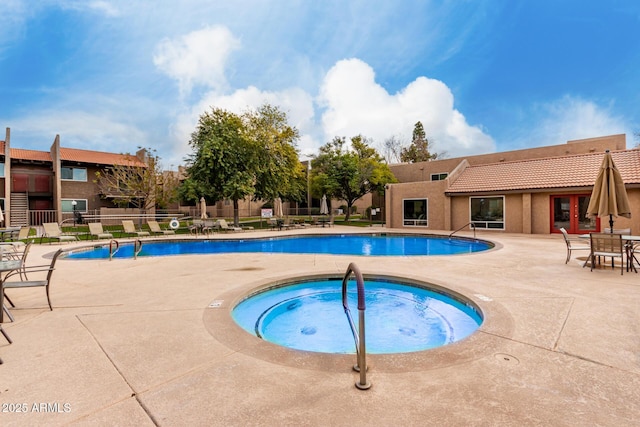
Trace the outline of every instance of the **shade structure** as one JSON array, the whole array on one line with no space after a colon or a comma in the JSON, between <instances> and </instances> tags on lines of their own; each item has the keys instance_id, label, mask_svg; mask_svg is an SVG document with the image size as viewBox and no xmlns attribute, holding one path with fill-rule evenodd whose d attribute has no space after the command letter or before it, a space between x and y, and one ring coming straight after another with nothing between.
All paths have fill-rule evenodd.
<instances>
[{"instance_id":1,"label":"shade structure","mask_svg":"<svg viewBox=\"0 0 640 427\"><path fill-rule=\"evenodd\" d=\"M273 204L274 212L274 216L278 218L282 217L283 215L283 206L282 201L280 197L276 197L278 198L275 198Z\"/></svg>"},{"instance_id":2,"label":"shade structure","mask_svg":"<svg viewBox=\"0 0 640 427\"><path fill-rule=\"evenodd\" d=\"M587 210L587 215L602 218L609 217L609 221L611 232L613 232L613 217L621 216L628 218L632 217L627 193L621 175L614 162L610 152L606 150L604 158L596 179Z\"/></svg>"},{"instance_id":3,"label":"shade structure","mask_svg":"<svg viewBox=\"0 0 640 427\"><path fill-rule=\"evenodd\" d=\"M322 199L321 200L320 210L320 214L325 215L327 215L329 212L328 208L326 195L323 195Z\"/></svg>"},{"instance_id":4,"label":"shade structure","mask_svg":"<svg viewBox=\"0 0 640 427\"><path fill-rule=\"evenodd\" d=\"M204 197L201 197L200 201L201 219L206 219L207 217L207 211L206 213L207 206L206 201Z\"/></svg>"}]
</instances>

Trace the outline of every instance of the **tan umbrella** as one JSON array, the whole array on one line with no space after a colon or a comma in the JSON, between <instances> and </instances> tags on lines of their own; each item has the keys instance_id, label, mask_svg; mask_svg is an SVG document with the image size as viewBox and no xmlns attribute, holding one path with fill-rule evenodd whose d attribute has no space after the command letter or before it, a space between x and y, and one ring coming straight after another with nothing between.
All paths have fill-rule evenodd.
<instances>
[{"instance_id":1,"label":"tan umbrella","mask_svg":"<svg viewBox=\"0 0 640 427\"><path fill-rule=\"evenodd\" d=\"M280 197L278 197L274 199L273 207L274 209L274 216L278 218L279 218L283 216L283 206L282 201Z\"/></svg>"},{"instance_id":2,"label":"tan umbrella","mask_svg":"<svg viewBox=\"0 0 640 427\"><path fill-rule=\"evenodd\" d=\"M200 201L201 217L202 219L206 219L207 218L207 214L206 209L207 208L206 201L204 197L201 197Z\"/></svg>"},{"instance_id":3,"label":"tan umbrella","mask_svg":"<svg viewBox=\"0 0 640 427\"><path fill-rule=\"evenodd\" d=\"M603 161L596 179L587 210L587 215L602 218L609 216L609 221L611 232L613 232L613 217L622 216L628 218L632 217L628 198L625 186L619 171L615 165L610 152L606 150Z\"/></svg>"}]
</instances>

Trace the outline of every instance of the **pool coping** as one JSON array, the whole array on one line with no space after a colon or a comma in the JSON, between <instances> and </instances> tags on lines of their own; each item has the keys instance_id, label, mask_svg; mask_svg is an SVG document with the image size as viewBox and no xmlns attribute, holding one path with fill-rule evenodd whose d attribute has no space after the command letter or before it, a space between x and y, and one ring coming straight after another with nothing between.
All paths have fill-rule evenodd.
<instances>
[{"instance_id":1,"label":"pool coping","mask_svg":"<svg viewBox=\"0 0 640 427\"><path fill-rule=\"evenodd\" d=\"M487 357L492 357L497 354L498 338L511 338L514 328L514 322L512 317L502 304L463 286L443 285L426 281L422 278L410 275L364 274L365 279L392 280L401 280L436 290L470 302L478 307L483 317L483 322L475 332L462 340L433 349L412 352L389 354L367 354L367 366L381 372L401 372L422 371L456 365ZM339 372L354 364L356 360L356 354L332 354L306 351L287 348L261 339L245 331L233 320L232 313L234 307L249 296L262 290L287 284L294 280L313 280L340 277L335 271L328 271L294 277L290 276L258 281L231 289L217 296L203 313L203 322L206 329L214 338L232 350L269 362L298 368L324 371Z\"/></svg>"}]
</instances>

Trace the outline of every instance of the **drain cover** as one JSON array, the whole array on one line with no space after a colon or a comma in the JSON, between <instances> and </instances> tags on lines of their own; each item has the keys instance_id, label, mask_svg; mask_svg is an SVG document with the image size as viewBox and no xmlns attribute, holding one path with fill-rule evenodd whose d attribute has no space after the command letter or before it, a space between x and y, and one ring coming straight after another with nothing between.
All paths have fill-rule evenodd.
<instances>
[{"instance_id":1,"label":"drain cover","mask_svg":"<svg viewBox=\"0 0 640 427\"><path fill-rule=\"evenodd\" d=\"M225 300L214 300L207 306L210 308L220 308L222 305L224 301Z\"/></svg>"}]
</instances>

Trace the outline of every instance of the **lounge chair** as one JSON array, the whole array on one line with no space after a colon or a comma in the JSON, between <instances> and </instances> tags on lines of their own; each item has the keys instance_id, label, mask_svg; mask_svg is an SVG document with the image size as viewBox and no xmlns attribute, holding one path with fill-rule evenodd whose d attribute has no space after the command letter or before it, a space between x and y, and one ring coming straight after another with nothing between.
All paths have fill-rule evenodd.
<instances>
[{"instance_id":1,"label":"lounge chair","mask_svg":"<svg viewBox=\"0 0 640 427\"><path fill-rule=\"evenodd\" d=\"M104 231L101 223L97 222L93 223L88 223L89 229L89 233L93 239L94 236L98 239L110 239L114 238L112 234Z\"/></svg>"},{"instance_id":2,"label":"lounge chair","mask_svg":"<svg viewBox=\"0 0 640 427\"><path fill-rule=\"evenodd\" d=\"M571 257L572 251L576 251L585 250L590 251L591 249L589 240L584 240L578 237L571 237L564 228L559 228L562 233L567 247L567 255L566 259L565 264L568 263Z\"/></svg>"},{"instance_id":3,"label":"lounge chair","mask_svg":"<svg viewBox=\"0 0 640 427\"><path fill-rule=\"evenodd\" d=\"M52 275L55 268L55 264L58 258L63 251L61 248L54 255L50 264L51 265L23 266L23 269L12 271L6 277L3 286L5 291L8 289L12 289L32 287L44 287L46 291L47 300L50 310L52 310L52 305L50 299L50 287ZM24 273L36 273L39 272L47 272L46 278L38 280L24 280L8 281L10 277L18 275L22 278ZM12 307L16 307L8 297L7 298Z\"/></svg>"},{"instance_id":4,"label":"lounge chair","mask_svg":"<svg viewBox=\"0 0 640 427\"><path fill-rule=\"evenodd\" d=\"M136 229L134 224L132 220L122 220L122 222L124 233L136 235L137 237L141 237L150 236L150 233L146 231L138 230Z\"/></svg>"},{"instance_id":5,"label":"lounge chair","mask_svg":"<svg viewBox=\"0 0 640 427\"><path fill-rule=\"evenodd\" d=\"M160 226L157 221L148 221L147 223L151 231L151 233L155 234L170 235L174 235L175 231L174 230L166 229L162 229Z\"/></svg>"},{"instance_id":6,"label":"lounge chair","mask_svg":"<svg viewBox=\"0 0 640 427\"><path fill-rule=\"evenodd\" d=\"M606 262L606 257L611 257L612 270L615 266L614 259L620 257L621 271L622 276L624 269L624 257L625 247L622 239L622 235L618 234L596 233L590 233L591 250L589 258L592 272L596 258L604 257Z\"/></svg>"},{"instance_id":7,"label":"lounge chair","mask_svg":"<svg viewBox=\"0 0 640 427\"><path fill-rule=\"evenodd\" d=\"M58 240L59 242L70 241L78 241L78 237L76 235L63 233L58 223L43 223L44 232L41 238L40 243L42 243L42 238L46 237L52 240Z\"/></svg>"},{"instance_id":8,"label":"lounge chair","mask_svg":"<svg viewBox=\"0 0 640 427\"><path fill-rule=\"evenodd\" d=\"M243 231L242 227L237 227L233 225L229 225L224 219L221 219L217 221L219 227L221 231Z\"/></svg>"}]
</instances>

